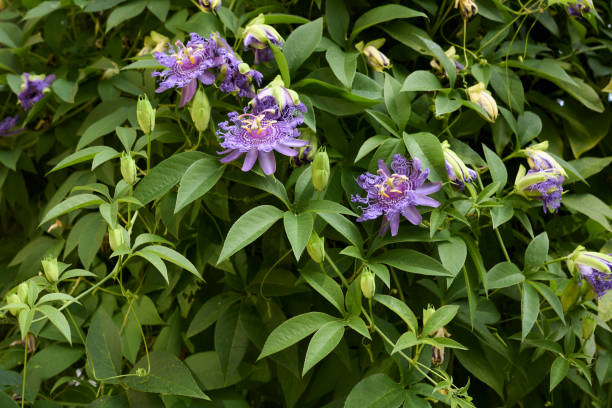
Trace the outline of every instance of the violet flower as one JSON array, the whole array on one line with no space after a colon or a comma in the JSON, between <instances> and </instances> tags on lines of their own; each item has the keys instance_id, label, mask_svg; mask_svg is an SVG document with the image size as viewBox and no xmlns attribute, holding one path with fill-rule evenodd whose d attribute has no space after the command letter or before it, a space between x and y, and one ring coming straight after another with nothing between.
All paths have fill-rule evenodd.
<instances>
[{"instance_id":1,"label":"violet flower","mask_svg":"<svg viewBox=\"0 0 612 408\"><path fill-rule=\"evenodd\" d=\"M583 278L588 281L597 297L603 296L608 290L612 289L612 254L605 255L595 252L583 252L575 259L575 263Z\"/></svg>"},{"instance_id":2,"label":"violet flower","mask_svg":"<svg viewBox=\"0 0 612 408\"><path fill-rule=\"evenodd\" d=\"M199 4L202 11L207 12L217 11L222 4L222 0L199 0Z\"/></svg>"},{"instance_id":3,"label":"violet flower","mask_svg":"<svg viewBox=\"0 0 612 408\"><path fill-rule=\"evenodd\" d=\"M265 63L274 59L273 51L271 50L270 45L271 43L281 48L284 42L283 39L277 31L272 26L265 24L265 18L263 14L260 14L245 27L243 45L244 43L244 50L252 49L254 53L254 64L256 65L261 62Z\"/></svg>"},{"instance_id":4,"label":"violet flower","mask_svg":"<svg viewBox=\"0 0 612 408\"><path fill-rule=\"evenodd\" d=\"M563 190L562 186L564 178L557 169L539 169L533 168L528 171L522 166L520 166L515 182L515 188L518 194L522 195L526 198L532 198L542 201L544 213L551 212L556 212L560 206Z\"/></svg>"},{"instance_id":5,"label":"violet flower","mask_svg":"<svg viewBox=\"0 0 612 408\"><path fill-rule=\"evenodd\" d=\"M197 89L198 80L205 85L212 85L219 74L224 74L224 80L220 87L223 92L231 93L236 92L239 97L254 97L253 79L259 84L262 77L259 72L252 70L238 58L227 42L216 33L211 34L207 40L195 33L190 33L190 40L186 45L179 41L176 42L176 47L170 47L169 54L157 52L153 55L160 64L169 69L160 72L156 71L152 75L161 78L160 86L155 92L159 93L175 87L183 89L179 106L183 106L192 99Z\"/></svg>"},{"instance_id":6,"label":"violet flower","mask_svg":"<svg viewBox=\"0 0 612 408\"><path fill-rule=\"evenodd\" d=\"M290 157L298 155L298 151L292 149L305 146L309 142L296 138L301 134L296 128L303 123L303 113L307 111L305 105L298 102L297 104L278 101L264 88L244 110L243 114L232 112L228 114L230 120L220 123L217 133L221 141L220 146L226 149L218 154L228 154L220 161L226 163L234 160L247 153L241 171L250 171L257 160L266 175L274 174L276 168L275 151Z\"/></svg>"},{"instance_id":7,"label":"violet flower","mask_svg":"<svg viewBox=\"0 0 612 408\"><path fill-rule=\"evenodd\" d=\"M384 235L390 228L392 237L397 235L400 221L400 214L413 224L418 225L423 219L416 206L438 207L440 203L427 195L440 191L441 183L425 183L429 173L429 169L421 170L421 163L416 157L411 161L396 153L391 164L392 174L382 159L378 160L378 176L367 172L357 178L357 184L367 192L366 197L352 196L352 201L368 205L362 208L364 213L356 220L360 222L377 218L383 214L383 221L378 236Z\"/></svg>"},{"instance_id":8,"label":"violet flower","mask_svg":"<svg viewBox=\"0 0 612 408\"><path fill-rule=\"evenodd\" d=\"M9 116L3 119L0 123L0 136L9 136L19 134L26 130L23 128L12 130L17 124L19 120L19 115L12 116L14 117Z\"/></svg>"},{"instance_id":9,"label":"violet flower","mask_svg":"<svg viewBox=\"0 0 612 408\"><path fill-rule=\"evenodd\" d=\"M54 74L48 75L32 75L28 73L22 73L23 81L21 88L21 91L18 95L19 102L24 110L29 110L33 105L44 97L44 93L56 78Z\"/></svg>"}]
</instances>

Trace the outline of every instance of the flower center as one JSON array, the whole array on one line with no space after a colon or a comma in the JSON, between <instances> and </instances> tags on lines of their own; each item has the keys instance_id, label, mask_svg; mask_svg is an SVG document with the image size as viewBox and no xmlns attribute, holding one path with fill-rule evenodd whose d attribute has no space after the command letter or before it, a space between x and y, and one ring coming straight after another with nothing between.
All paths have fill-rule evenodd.
<instances>
[{"instance_id":1,"label":"flower center","mask_svg":"<svg viewBox=\"0 0 612 408\"><path fill-rule=\"evenodd\" d=\"M199 54L204 50L204 45L200 44L196 46L191 46L187 47L180 41L176 41L177 48L177 52L171 55L176 58L177 62L181 66L185 64L186 60L193 66L197 64L201 59Z\"/></svg>"},{"instance_id":2,"label":"flower center","mask_svg":"<svg viewBox=\"0 0 612 408\"><path fill-rule=\"evenodd\" d=\"M267 138L272 130L272 126L277 122L276 120L266 119L266 114L268 110L264 110L261 114L257 115L249 114L243 114L238 117L242 122L242 129L246 130L246 133L251 140L261 140Z\"/></svg>"},{"instance_id":3,"label":"flower center","mask_svg":"<svg viewBox=\"0 0 612 408\"><path fill-rule=\"evenodd\" d=\"M408 188L407 181L408 183L408 177L404 175L394 174L393 173L390 177L386 177L381 183L375 185L376 189L377 187L379 197L382 198L394 200L401 198L405 193ZM382 170L379 169L377 173L382 174Z\"/></svg>"}]
</instances>

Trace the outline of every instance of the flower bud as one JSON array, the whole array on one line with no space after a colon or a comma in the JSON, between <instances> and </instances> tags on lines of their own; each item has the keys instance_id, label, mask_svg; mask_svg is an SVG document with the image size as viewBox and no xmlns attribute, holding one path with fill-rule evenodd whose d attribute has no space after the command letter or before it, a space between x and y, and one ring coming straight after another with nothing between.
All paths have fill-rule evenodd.
<instances>
[{"instance_id":1,"label":"flower bud","mask_svg":"<svg viewBox=\"0 0 612 408\"><path fill-rule=\"evenodd\" d=\"M562 183L563 185L564 178L558 170L553 168L543 170L531 169L527 172L522 164L519 168L515 181L515 192L528 199L537 199L542 201L542 206L545 213L548 211L554 212L559 208L563 191Z\"/></svg>"},{"instance_id":2,"label":"flower bud","mask_svg":"<svg viewBox=\"0 0 612 408\"><path fill-rule=\"evenodd\" d=\"M360 274L360 286L363 296L368 299L371 299L374 295L376 287L375 284L375 277L374 273L369 270L366 266Z\"/></svg>"},{"instance_id":3,"label":"flower bud","mask_svg":"<svg viewBox=\"0 0 612 408\"><path fill-rule=\"evenodd\" d=\"M211 111L211 105L203 88L199 88L196 92L191 105L190 110L190 114L193 122L196 129L200 132L204 131L208 127Z\"/></svg>"},{"instance_id":4,"label":"flower bud","mask_svg":"<svg viewBox=\"0 0 612 408\"><path fill-rule=\"evenodd\" d=\"M324 261L325 255L325 251L324 238L319 237L317 233L313 231L310 237L306 247L307 251L310 256L315 262L320 263Z\"/></svg>"},{"instance_id":5,"label":"flower bud","mask_svg":"<svg viewBox=\"0 0 612 408\"><path fill-rule=\"evenodd\" d=\"M301 131L301 140L308 140L308 145L298 148L298 154L290 159L293 166L298 167L308 163L312 162L317 151L318 144L316 135L309 127Z\"/></svg>"},{"instance_id":6,"label":"flower bud","mask_svg":"<svg viewBox=\"0 0 612 408\"><path fill-rule=\"evenodd\" d=\"M463 190L466 182L471 182L477 178L477 173L473 170L467 167L463 161L459 158L455 152L451 150L448 141L442 142L442 147L447 173L453 185Z\"/></svg>"},{"instance_id":7,"label":"flower bud","mask_svg":"<svg viewBox=\"0 0 612 408\"><path fill-rule=\"evenodd\" d=\"M123 179L127 184L132 185L136 182L137 178L137 173L135 160L128 154L124 153L121 157L120 162L120 168Z\"/></svg>"},{"instance_id":8,"label":"flower bud","mask_svg":"<svg viewBox=\"0 0 612 408\"><path fill-rule=\"evenodd\" d=\"M566 178L567 174L564 169L550 154L545 151L548 147L548 141L546 141L541 143L535 144L521 151L527 156L527 158L530 168L540 170L553 169Z\"/></svg>"},{"instance_id":9,"label":"flower bud","mask_svg":"<svg viewBox=\"0 0 612 408\"><path fill-rule=\"evenodd\" d=\"M200 8L203 12L210 12L217 11L218 9L222 4L222 0L199 0Z\"/></svg>"},{"instance_id":10,"label":"flower bud","mask_svg":"<svg viewBox=\"0 0 612 408\"><path fill-rule=\"evenodd\" d=\"M123 231L125 230L121 227L116 227L118 228L109 228L108 232L109 240L109 244L112 250L117 251L125 242L124 235Z\"/></svg>"},{"instance_id":11,"label":"flower bud","mask_svg":"<svg viewBox=\"0 0 612 408\"><path fill-rule=\"evenodd\" d=\"M564 312L567 312L576 302L580 293L580 287L578 283L572 278L565 286L562 293L561 298L562 307Z\"/></svg>"},{"instance_id":12,"label":"flower bud","mask_svg":"<svg viewBox=\"0 0 612 408\"><path fill-rule=\"evenodd\" d=\"M7 296L6 301L7 305L18 304L23 303L19 296L16 294L11 294ZM14 316L16 316L20 309L16 308L8 308L9 312Z\"/></svg>"},{"instance_id":13,"label":"flower bud","mask_svg":"<svg viewBox=\"0 0 612 408\"><path fill-rule=\"evenodd\" d=\"M277 76L274 80L269 83L266 87L258 91L255 98L252 99L249 104L253 105L256 110L261 111L268 107L270 102L265 101L269 98L273 98L281 111L287 106L296 106L294 107L302 106L297 92L285 87L281 77Z\"/></svg>"},{"instance_id":14,"label":"flower bud","mask_svg":"<svg viewBox=\"0 0 612 408\"><path fill-rule=\"evenodd\" d=\"M485 85L481 82L469 88L468 89L468 95L470 99L473 103L477 104L486 112L487 116L483 116L483 118L491 122L495 121L498 115L498 108L496 103L490 92L485 89Z\"/></svg>"},{"instance_id":15,"label":"flower bud","mask_svg":"<svg viewBox=\"0 0 612 408\"><path fill-rule=\"evenodd\" d=\"M588 340L593 334L597 326L597 319L591 316L588 316L584 318L583 317L581 329L582 333L582 336L584 340Z\"/></svg>"},{"instance_id":16,"label":"flower bud","mask_svg":"<svg viewBox=\"0 0 612 408\"><path fill-rule=\"evenodd\" d=\"M315 155L312 165L312 181L314 186L317 191L322 192L327 186L330 173L330 168L329 159L327 154L325 150L319 150Z\"/></svg>"},{"instance_id":17,"label":"flower bud","mask_svg":"<svg viewBox=\"0 0 612 408\"><path fill-rule=\"evenodd\" d=\"M384 69L389 69L392 65L390 61L386 55L382 53L379 49L384 43L386 39L378 39L369 42L364 45L362 41L355 45L355 48L359 50L364 56L369 65L377 72L383 72Z\"/></svg>"},{"instance_id":18,"label":"flower bud","mask_svg":"<svg viewBox=\"0 0 612 408\"><path fill-rule=\"evenodd\" d=\"M452 46L446 50L445 53L454 64L456 69L461 71L465 69L465 66L458 61L458 57L456 54L456 50L454 46ZM441 77L445 73L444 69L436 58L435 58L430 61L430 65Z\"/></svg>"},{"instance_id":19,"label":"flower bud","mask_svg":"<svg viewBox=\"0 0 612 408\"><path fill-rule=\"evenodd\" d=\"M43 268L44 273L46 277L49 282L53 283L57 281L59 277L59 270L57 258L48 257L41 261Z\"/></svg>"},{"instance_id":20,"label":"flower bud","mask_svg":"<svg viewBox=\"0 0 612 408\"><path fill-rule=\"evenodd\" d=\"M425 326L430 317L436 312L436 308L431 305L428 305L427 309L423 309L423 326ZM429 333L428 333L424 333L422 334L429 335Z\"/></svg>"},{"instance_id":21,"label":"flower bud","mask_svg":"<svg viewBox=\"0 0 612 408\"><path fill-rule=\"evenodd\" d=\"M138 53L137 56L152 54L156 52L161 52L165 51L167 45L170 41L169 38L155 31L151 31L150 35L145 37L143 47Z\"/></svg>"},{"instance_id":22,"label":"flower bud","mask_svg":"<svg viewBox=\"0 0 612 408\"><path fill-rule=\"evenodd\" d=\"M150 103L146 94L144 96L140 96L138 100L137 107L137 120L140 127L142 131L146 134L150 134L154 130L155 124L155 119L156 111L152 107Z\"/></svg>"},{"instance_id":23,"label":"flower bud","mask_svg":"<svg viewBox=\"0 0 612 408\"><path fill-rule=\"evenodd\" d=\"M266 62L270 61L274 58L272 50L270 48L270 43L280 47L283 45L284 41L280 34L272 26L265 24L265 18L263 14L259 14L257 17L247 24L242 35L244 48L245 51L251 48L255 53L254 64L256 65L260 62Z\"/></svg>"},{"instance_id":24,"label":"flower bud","mask_svg":"<svg viewBox=\"0 0 612 408\"><path fill-rule=\"evenodd\" d=\"M454 8L459 8L463 19L467 20L478 13L478 8L475 3L471 0L455 0Z\"/></svg>"},{"instance_id":25,"label":"flower bud","mask_svg":"<svg viewBox=\"0 0 612 408\"><path fill-rule=\"evenodd\" d=\"M29 283L27 282L23 282L17 286L17 294L20 300L20 303L28 303L29 293Z\"/></svg>"}]
</instances>

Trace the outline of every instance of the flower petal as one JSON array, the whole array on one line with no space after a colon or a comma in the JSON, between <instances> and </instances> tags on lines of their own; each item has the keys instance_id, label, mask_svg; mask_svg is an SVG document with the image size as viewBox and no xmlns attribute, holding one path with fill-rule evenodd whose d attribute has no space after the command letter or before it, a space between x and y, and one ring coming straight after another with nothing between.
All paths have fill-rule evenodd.
<instances>
[{"instance_id":1,"label":"flower petal","mask_svg":"<svg viewBox=\"0 0 612 408\"><path fill-rule=\"evenodd\" d=\"M421 194L417 193L415 194L414 195L414 202L416 205L427 206L436 208L439 207L440 203L436 200L432 198Z\"/></svg>"},{"instance_id":2,"label":"flower petal","mask_svg":"<svg viewBox=\"0 0 612 408\"><path fill-rule=\"evenodd\" d=\"M244 152L243 152L239 150L234 150L229 154L221 159L220 158L220 162L225 163L231 162L232 161L240 157Z\"/></svg>"},{"instance_id":3,"label":"flower petal","mask_svg":"<svg viewBox=\"0 0 612 408\"><path fill-rule=\"evenodd\" d=\"M440 190L442 185L441 183L429 183L421 186L415 189L415 193L422 195L428 195L436 192Z\"/></svg>"},{"instance_id":4,"label":"flower petal","mask_svg":"<svg viewBox=\"0 0 612 408\"><path fill-rule=\"evenodd\" d=\"M394 212L387 214L387 219L388 217L391 231L391 236L396 236L398 232L400 221L400 217L399 212Z\"/></svg>"},{"instance_id":5,"label":"flower petal","mask_svg":"<svg viewBox=\"0 0 612 408\"><path fill-rule=\"evenodd\" d=\"M260 165L262 169L266 175L270 175L274 173L276 169L276 164L274 154L272 151L267 152L263 151L259 151L258 159Z\"/></svg>"},{"instance_id":6,"label":"flower petal","mask_svg":"<svg viewBox=\"0 0 612 408\"><path fill-rule=\"evenodd\" d=\"M255 163L257 159L259 150L255 149L252 149L247 152L241 171L242 170L243 172L247 172L251 170Z\"/></svg>"},{"instance_id":7,"label":"flower petal","mask_svg":"<svg viewBox=\"0 0 612 408\"><path fill-rule=\"evenodd\" d=\"M182 88L180 102L178 107L182 107L192 99L197 89L197 82L194 78L186 87Z\"/></svg>"},{"instance_id":8,"label":"flower petal","mask_svg":"<svg viewBox=\"0 0 612 408\"><path fill-rule=\"evenodd\" d=\"M297 155L298 153L298 151L292 149L284 145L280 145L280 144L274 147L274 149L280 153L287 156L292 157Z\"/></svg>"},{"instance_id":9,"label":"flower petal","mask_svg":"<svg viewBox=\"0 0 612 408\"><path fill-rule=\"evenodd\" d=\"M410 222L414 225L418 225L420 224L422 220L422 216L421 215L418 211L415 206L404 206L401 211L403 216Z\"/></svg>"}]
</instances>

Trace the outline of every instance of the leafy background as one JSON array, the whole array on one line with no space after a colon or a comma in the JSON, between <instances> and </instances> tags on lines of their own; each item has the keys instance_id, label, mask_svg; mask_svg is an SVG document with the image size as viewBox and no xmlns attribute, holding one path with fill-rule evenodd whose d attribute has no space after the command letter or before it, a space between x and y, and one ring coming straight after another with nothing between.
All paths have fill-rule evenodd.
<instances>
[{"instance_id":1,"label":"leafy background","mask_svg":"<svg viewBox=\"0 0 612 408\"><path fill-rule=\"evenodd\" d=\"M49 93L21 118L27 132L0 140L0 225L0 294L5 295L28 278L47 288L19 322L8 312L0 323L0 398L2 406L181 407L421 407L436 406L609 407L612 373L611 298L594 299L589 286L572 278L562 260L580 244L593 251L612 252L610 174L612 113L608 96L612 42L610 2L599 1L580 17L567 13L568 1L475 1L479 13L465 22L452 1L228 1L215 13L204 13L189 1L149 0L5 1L0 16L0 87L3 116L17 114L22 72L57 75ZM191 31L204 36L219 31L251 63L253 55L239 47L240 28L260 14L285 37L285 45L270 64L258 67L267 83L279 73L308 107L302 132L325 147L332 163L328 186L321 196L312 188L310 164L294 168L283 158L274 177L218 163L216 127L231 110L240 110L247 102L206 87L208 130L197 132L189 107L178 108L179 92L156 93L152 71L160 67L144 47L152 31L183 41ZM361 193L354 179L365 170L375 171L377 159L408 152L431 169L430 180L446 183L436 197L444 205L425 214L421 226L402 224L398 236L377 238L378 222L354 223L359 210L349 196ZM514 177L523 159L516 157L518 149L542 140L569 173L559 213L543 214L540 203L512 194ZM474 187L460 193L448 185L440 143L444 139L480 176ZM468 99L466 88L479 82L486 83L501 111L492 124L482 118L483 110ZM385 37L382 49L394 66L383 73L373 71L354 45ZM157 110L147 169L147 137L137 125L137 99L145 93ZM134 152L140 179L133 190L120 178L120 152ZM40 274L42 258L55 255L67 270L52 288ZM131 225L131 245L114 252L109 248L108 227ZM313 230L325 239L326 260L318 266L304 249ZM362 299L359 274L366 269L376 274L376 296ZM465 70L457 70L443 51L453 44ZM435 57L447 73L437 77L430 64ZM437 309L424 325L422 312L430 304ZM451 338L429 336L444 326ZM444 345L444 359L431 361Z\"/></svg>"}]
</instances>

